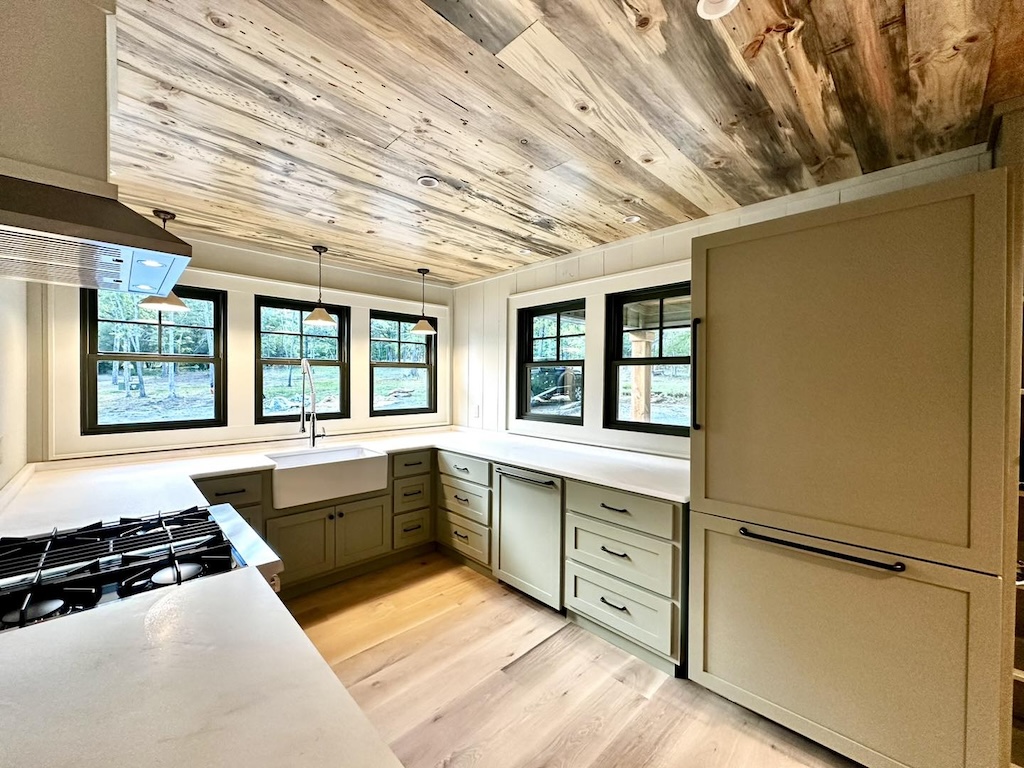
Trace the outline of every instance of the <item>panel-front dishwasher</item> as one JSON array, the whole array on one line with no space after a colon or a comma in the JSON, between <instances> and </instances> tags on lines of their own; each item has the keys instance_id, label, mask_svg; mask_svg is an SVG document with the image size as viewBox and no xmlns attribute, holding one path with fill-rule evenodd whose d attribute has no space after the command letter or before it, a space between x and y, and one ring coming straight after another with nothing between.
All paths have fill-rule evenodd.
<instances>
[{"instance_id":1,"label":"panel-front dishwasher","mask_svg":"<svg viewBox=\"0 0 1024 768\"><path fill-rule=\"evenodd\" d=\"M503 465L496 465L497 490L496 501L494 574L500 580L558 610L562 609L562 550L563 526L561 478Z\"/></svg>"}]
</instances>

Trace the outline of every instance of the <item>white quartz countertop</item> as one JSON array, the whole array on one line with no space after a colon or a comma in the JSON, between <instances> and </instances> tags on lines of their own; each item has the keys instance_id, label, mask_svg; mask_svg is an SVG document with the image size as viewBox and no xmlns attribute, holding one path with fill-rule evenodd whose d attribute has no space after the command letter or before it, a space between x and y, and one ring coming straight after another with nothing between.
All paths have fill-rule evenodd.
<instances>
[{"instance_id":1,"label":"white quartz countertop","mask_svg":"<svg viewBox=\"0 0 1024 768\"><path fill-rule=\"evenodd\" d=\"M147 768L187 766L265 768L402 768L400 763L255 568L243 568L103 605L86 612L0 633L0 765L4 768L107 768L113 765Z\"/></svg>"},{"instance_id":2,"label":"white quartz countertop","mask_svg":"<svg viewBox=\"0 0 1024 768\"><path fill-rule=\"evenodd\" d=\"M265 454L290 450L279 443L219 447L182 452L167 452L37 464L25 483L0 506L0 534L11 536L36 534L53 528L64 529L94 522L172 511L207 503L191 479L221 474L273 469L275 465ZM391 453L424 448L441 448L542 472L680 502L689 501L689 460L501 433L470 430L412 432L398 436L329 438L321 443L324 447L357 444Z\"/></svg>"}]
</instances>

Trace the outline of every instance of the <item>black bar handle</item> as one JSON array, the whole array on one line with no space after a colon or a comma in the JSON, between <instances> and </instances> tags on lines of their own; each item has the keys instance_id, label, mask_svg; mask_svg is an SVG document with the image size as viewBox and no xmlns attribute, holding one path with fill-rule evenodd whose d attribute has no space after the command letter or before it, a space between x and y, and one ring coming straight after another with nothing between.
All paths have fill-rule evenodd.
<instances>
[{"instance_id":1,"label":"black bar handle","mask_svg":"<svg viewBox=\"0 0 1024 768\"><path fill-rule=\"evenodd\" d=\"M613 555L620 558L629 558L628 553L622 553L611 550L602 545L600 549L606 553Z\"/></svg>"},{"instance_id":2,"label":"black bar handle","mask_svg":"<svg viewBox=\"0 0 1024 768\"><path fill-rule=\"evenodd\" d=\"M749 531L746 527L741 527L739 531L740 535L749 538L767 542L786 547L809 552L833 558L891 572L905 572L906 564L900 561L893 563L887 563L831 550L824 549L800 543L785 540Z\"/></svg>"},{"instance_id":3,"label":"black bar handle","mask_svg":"<svg viewBox=\"0 0 1024 768\"><path fill-rule=\"evenodd\" d=\"M611 511L624 514L629 514L628 508L618 508L610 506L602 502L600 505L601 508Z\"/></svg>"},{"instance_id":4,"label":"black bar handle","mask_svg":"<svg viewBox=\"0 0 1024 768\"><path fill-rule=\"evenodd\" d=\"M417 524L412 526L407 527L403 527L403 532L411 532L422 528L422 524Z\"/></svg>"},{"instance_id":5,"label":"black bar handle","mask_svg":"<svg viewBox=\"0 0 1024 768\"><path fill-rule=\"evenodd\" d=\"M468 472L470 471L468 467L462 467L453 464L454 469L461 472Z\"/></svg>"},{"instance_id":6,"label":"black bar handle","mask_svg":"<svg viewBox=\"0 0 1024 768\"><path fill-rule=\"evenodd\" d=\"M218 498L242 494L246 492L246 489L241 489L222 492L215 492L214 496Z\"/></svg>"},{"instance_id":7,"label":"black bar handle","mask_svg":"<svg viewBox=\"0 0 1024 768\"><path fill-rule=\"evenodd\" d=\"M403 493L403 497L408 497L420 495L422 492L422 490L418 490L416 491Z\"/></svg>"},{"instance_id":8,"label":"black bar handle","mask_svg":"<svg viewBox=\"0 0 1024 768\"><path fill-rule=\"evenodd\" d=\"M506 472L499 469L496 471L501 475L508 478L542 487L553 488L557 488L557 483L553 480L541 481Z\"/></svg>"},{"instance_id":9,"label":"black bar handle","mask_svg":"<svg viewBox=\"0 0 1024 768\"><path fill-rule=\"evenodd\" d=\"M418 461L414 462L408 462L403 464L404 467L409 467L418 466L422 465L423 461Z\"/></svg>"},{"instance_id":10,"label":"black bar handle","mask_svg":"<svg viewBox=\"0 0 1024 768\"><path fill-rule=\"evenodd\" d=\"M453 497L458 501L462 503L468 503L469 499L468 498L464 498L454 493Z\"/></svg>"},{"instance_id":11,"label":"black bar handle","mask_svg":"<svg viewBox=\"0 0 1024 768\"><path fill-rule=\"evenodd\" d=\"M691 429L697 431L702 429L697 416L697 375L698 349L699 327L701 323L701 318L693 318L691 321Z\"/></svg>"},{"instance_id":12,"label":"black bar handle","mask_svg":"<svg viewBox=\"0 0 1024 768\"><path fill-rule=\"evenodd\" d=\"M609 601L603 596L599 597L601 602L619 611L629 613L627 606L620 606L613 603Z\"/></svg>"},{"instance_id":13,"label":"black bar handle","mask_svg":"<svg viewBox=\"0 0 1024 768\"><path fill-rule=\"evenodd\" d=\"M464 540L468 540L470 536L462 534L456 530L453 530L452 533L457 537Z\"/></svg>"}]
</instances>

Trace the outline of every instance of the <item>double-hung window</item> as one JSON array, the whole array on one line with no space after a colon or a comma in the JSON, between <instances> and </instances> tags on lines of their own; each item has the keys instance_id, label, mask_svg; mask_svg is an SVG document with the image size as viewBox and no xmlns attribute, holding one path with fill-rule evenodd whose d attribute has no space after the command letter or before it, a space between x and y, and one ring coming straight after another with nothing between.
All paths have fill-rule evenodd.
<instances>
[{"instance_id":1,"label":"double-hung window","mask_svg":"<svg viewBox=\"0 0 1024 768\"><path fill-rule=\"evenodd\" d=\"M689 435L691 407L691 328L690 283L686 283L609 295L607 301L606 373L605 390L605 427L609 428L675 435Z\"/></svg>"},{"instance_id":2,"label":"double-hung window","mask_svg":"<svg viewBox=\"0 0 1024 768\"><path fill-rule=\"evenodd\" d=\"M547 421L580 425L583 423L583 379L585 348L585 301L576 301L518 310L518 397L517 414L520 419Z\"/></svg>"},{"instance_id":3,"label":"double-hung window","mask_svg":"<svg viewBox=\"0 0 1024 768\"><path fill-rule=\"evenodd\" d=\"M398 415L436 412L436 336L415 334L411 332L420 317L373 310L370 315L370 342L371 416ZM433 327L437 329L437 319L428 318Z\"/></svg>"},{"instance_id":4,"label":"double-hung window","mask_svg":"<svg viewBox=\"0 0 1024 768\"><path fill-rule=\"evenodd\" d=\"M304 385L301 364L303 357L309 361L316 393L317 418L329 419L346 418L350 415L349 364L349 307L323 305L336 324L332 327L306 324L303 320L316 306L312 303L256 296L256 383L255 416L257 423L297 421L305 398L307 412L311 404L311 394Z\"/></svg>"},{"instance_id":5,"label":"double-hung window","mask_svg":"<svg viewBox=\"0 0 1024 768\"><path fill-rule=\"evenodd\" d=\"M143 295L115 291L82 289L81 294L82 379L82 435L222 426L226 425L226 296L225 292L178 286L175 291L189 309L184 312L159 312L140 306Z\"/></svg>"}]
</instances>

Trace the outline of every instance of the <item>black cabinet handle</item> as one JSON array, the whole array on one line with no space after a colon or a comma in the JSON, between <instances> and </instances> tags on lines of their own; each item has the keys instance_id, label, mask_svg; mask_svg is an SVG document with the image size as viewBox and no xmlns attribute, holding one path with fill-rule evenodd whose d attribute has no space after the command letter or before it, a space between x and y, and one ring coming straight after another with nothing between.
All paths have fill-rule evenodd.
<instances>
[{"instance_id":1,"label":"black cabinet handle","mask_svg":"<svg viewBox=\"0 0 1024 768\"><path fill-rule=\"evenodd\" d=\"M497 472L504 477L514 480L535 485L537 486L549 488L557 488L557 483L553 480L541 481L530 478L517 475L498 469Z\"/></svg>"},{"instance_id":2,"label":"black cabinet handle","mask_svg":"<svg viewBox=\"0 0 1024 768\"><path fill-rule=\"evenodd\" d=\"M468 472L470 471L468 467L461 467L457 465L453 465L454 469L458 471L464 472Z\"/></svg>"},{"instance_id":3,"label":"black cabinet handle","mask_svg":"<svg viewBox=\"0 0 1024 768\"><path fill-rule=\"evenodd\" d=\"M456 530L451 531L457 538L469 541L469 536L467 535L462 534Z\"/></svg>"},{"instance_id":4,"label":"black cabinet handle","mask_svg":"<svg viewBox=\"0 0 1024 768\"><path fill-rule=\"evenodd\" d=\"M326 517L330 520L334 520L335 518L335 514L331 513Z\"/></svg>"},{"instance_id":5,"label":"black cabinet handle","mask_svg":"<svg viewBox=\"0 0 1024 768\"><path fill-rule=\"evenodd\" d=\"M416 490L418 491L408 492L404 493L403 496L406 497L417 496L421 494L423 490Z\"/></svg>"},{"instance_id":6,"label":"black cabinet handle","mask_svg":"<svg viewBox=\"0 0 1024 768\"><path fill-rule=\"evenodd\" d=\"M418 466L422 465L423 461L415 461L417 462L413 462L405 463L402 465L405 467L411 467Z\"/></svg>"},{"instance_id":7,"label":"black cabinet handle","mask_svg":"<svg viewBox=\"0 0 1024 768\"><path fill-rule=\"evenodd\" d=\"M464 498L456 494L454 497L457 501L464 503L468 503L469 499L468 498Z\"/></svg>"},{"instance_id":8,"label":"black cabinet handle","mask_svg":"<svg viewBox=\"0 0 1024 768\"><path fill-rule=\"evenodd\" d=\"M629 558L629 555L626 553L622 553L611 550L602 545L600 548L602 551L620 558Z\"/></svg>"},{"instance_id":9,"label":"black cabinet handle","mask_svg":"<svg viewBox=\"0 0 1024 768\"><path fill-rule=\"evenodd\" d=\"M697 419L697 381L696 368L698 359L698 348L699 326L702 322L700 318L692 318L691 324L691 429L697 431L703 429Z\"/></svg>"},{"instance_id":10,"label":"black cabinet handle","mask_svg":"<svg viewBox=\"0 0 1024 768\"><path fill-rule=\"evenodd\" d=\"M824 549L797 542L793 542L753 532L742 526L738 531L741 536L794 549L813 553L861 565L893 572L905 572L906 564L902 562L887 563L831 550Z\"/></svg>"},{"instance_id":11,"label":"black cabinet handle","mask_svg":"<svg viewBox=\"0 0 1024 768\"><path fill-rule=\"evenodd\" d=\"M613 603L609 601L603 596L599 597L601 602L617 610L622 612L629 613L628 607L624 606L620 606Z\"/></svg>"},{"instance_id":12,"label":"black cabinet handle","mask_svg":"<svg viewBox=\"0 0 1024 768\"><path fill-rule=\"evenodd\" d=\"M246 492L246 489L242 489L234 490L230 491L216 492L215 491L214 496L218 498L242 494Z\"/></svg>"},{"instance_id":13,"label":"black cabinet handle","mask_svg":"<svg viewBox=\"0 0 1024 768\"><path fill-rule=\"evenodd\" d=\"M338 511L337 516L339 519L344 518L344 512L339 512Z\"/></svg>"},{"instance_id":14,"label":"black cabinet handle","mask_svg":"<svg viewBox=\"0 0 1024 768\"><path fill-rule=\"evenodd\" d=\"M403 527L403 532L408 533L422 528L422 524L417 524L412 526L407 527Z\"/></svg>"},{"instance_id":15,"label":"black cabinet handle","mask_svg":"<svg viewBox=\"0 0 1024 768\"><path fill-rule=\"evenodd\" d=\"M618 508L610 506L602 502L600 505L601 508L611 511L624 514L629 514L629 510L626 508Z\"/></svg>"}]
</instances>

